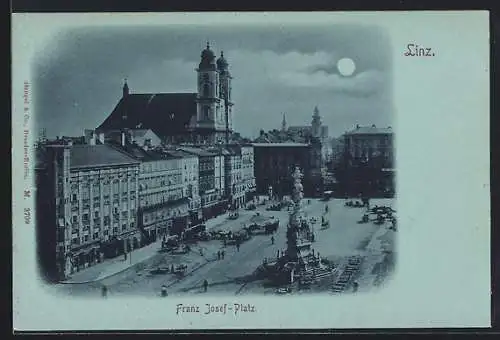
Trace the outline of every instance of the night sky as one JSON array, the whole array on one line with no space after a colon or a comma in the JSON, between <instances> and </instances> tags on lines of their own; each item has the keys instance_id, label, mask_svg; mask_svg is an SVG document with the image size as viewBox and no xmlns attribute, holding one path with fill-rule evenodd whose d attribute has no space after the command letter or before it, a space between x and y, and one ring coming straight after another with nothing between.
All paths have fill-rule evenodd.
<instances>
[{"instance_id":1,"label":"night sky","mask_svg":"<svg viewBox=\"0 0 500 340\"><path fill-rule=\"evenodd\" d=\"M34 69L34 89L37 124L37 129L46 128L47 137L63 136L81 136L85 128L96 128L112 110L121 97L123 79L127 78L131 93L196 92L196 69L207 40L218 57L223 50L233 76L234 126L243 136L255 137L260 129L279 129L284 111L289 125L310 125L314 107L318 105L323 123L329 126L330 136L337 136L357 125L392 126L393 116L391 78L391 44L384 32L375 26L345 25L311 26L198 26L169 26L145 28L117 28L93 27L68 30L53 36L52 40L39 52ZM344 77L339 74L336 64L339 58L352 58L357 68L352 76Z\"/></svg>"}]
</instances>

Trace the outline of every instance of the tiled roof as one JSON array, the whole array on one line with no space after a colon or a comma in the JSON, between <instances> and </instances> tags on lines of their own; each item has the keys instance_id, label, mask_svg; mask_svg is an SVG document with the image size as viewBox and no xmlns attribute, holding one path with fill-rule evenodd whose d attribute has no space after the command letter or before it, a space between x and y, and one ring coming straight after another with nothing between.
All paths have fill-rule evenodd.
<instances>
[{"instance_id":1,"label":"tiled roof","mask_svg":"<svg viewBox=\"0 0 500 340\"><path fill-rule=\"evenodd\" d=\"M120 151L109 145L104 144L102 145L73 145L70 150L70 169L119 165L136 164L140 162L124 152Z\"/></svg>"},{"instance_id":2,"label":"tiled roof","mask_svg":"<svg viewBox=\"0 0 500 340\"><path fill-rule=\"evenodd\" d=\"M160 93L158 94L130 94L122 98L111 113L97 129L99 131L122 129L126 128L133 129L151 129L160 137L171 136L183 131L188 128L191 118L196 115L197 109L196 101L197 93Z\"/></svg>"},{"instance_id":3,"label":"tiled roof","mask_svg":"<svg viewBox=\"0 0 500 340\"><path fill-rule=\"evenodd\" d=\"M392 128L390 127L385 128L381 128L371 125L373 126L359 126L352 130L347 132L346 135L365 134L392 134L393 132Z\"/></svg>"}]
</instances>

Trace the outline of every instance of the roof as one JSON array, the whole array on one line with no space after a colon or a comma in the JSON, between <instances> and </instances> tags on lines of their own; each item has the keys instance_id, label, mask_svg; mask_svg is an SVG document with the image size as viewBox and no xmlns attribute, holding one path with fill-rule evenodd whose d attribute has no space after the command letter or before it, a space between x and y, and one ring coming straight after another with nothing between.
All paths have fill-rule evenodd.
<instances>
[{"instance_id":1,"label":"roof","mask_svg":"<svg viewBox=\"0 0 500 340\"><path fill-rule=\"evenodd\" d=\"M122 152L109 145L104 144L100 145L73 145L70 149L70 169L93 167L115 166L122 165L138 164L139 162L124 152Z\"/></svg>"},{"instance_id":2,"label":"roof","mask_svg":"<svg viewBox=\"0 0 500 340\"><path fill-rule=\"evenodd\" d=\"M197 158L197 156L193 154L180 150L169 150L168 152L173 155L180 158Z\"/></svg>"},{"instance_id":3,"label":"roof","mask_svg":"<svg viewBox=\"0 0 500 340\"><path fill-rule=\"evenodd\" d=\"M130 94L120 99L120 100L112 112L96 130L101 131L121 129L150 129L160 137L171 136L186 130L189 126L191 118L196 115L197 109L196 101L197 97L197 93L159 93L157 94Z\"/></svg>"},{"instance_id":4,"label":"roof","mask_svg":"<svg viewBox=\"0 0 500 340\"><path fill-rule=\"evenodd\" d=\"M132 129L128 130L129 134L133 137L141 137L145 136L150 130L153 134L154 132L150 129Z\"/></svg>"},{"instance_id":5,"label":"roof","mask_svg":"<svg viewBox=\"0 0 500 340\"><path fill-rule=\"evenodd\" d=\"M382 128L377 127L374 125L370 126L359 126L354 129L350 131L346 132L346 135L367 134L392 134L393 132L392 127Z\"/></svg>"},{"instance_id":6,"label":"roof","mask_svg":"<svg viewBox=\"0 0 500 340\"><path fill-rule=\"evenodd\" d=\"M288 143L253 143L251 144L255 147L308 147L309 145L310 144L300 143L286 142Z\"/></svg>"},{"instance_id":7,"label":"roof","mask_svg":"<svg viewBox=\"0 0 500 340\"><path fill-rule=\"evenodd\" d=\"M119 145L114 145L115 148L128 154L132 157L138 160L145 162L163 160L178 159L183 157L175 153L175 151L171 150L164 149L160 147L156 148L146 149L136 144L132 143L133 144L126 144L125 146Z\"/></svg>"},{"instance_id":8,"label":"roof","mask_svg":"<svg viewBox=\"0 0 500 340\"><path fill-rule=\"evenodd\" d=\"M192 154L199 156L204 157L216 156L217 154L214 153L203 149L202 148L188 147L180 147L179 150Z\"/></svg>"}]
</instances>

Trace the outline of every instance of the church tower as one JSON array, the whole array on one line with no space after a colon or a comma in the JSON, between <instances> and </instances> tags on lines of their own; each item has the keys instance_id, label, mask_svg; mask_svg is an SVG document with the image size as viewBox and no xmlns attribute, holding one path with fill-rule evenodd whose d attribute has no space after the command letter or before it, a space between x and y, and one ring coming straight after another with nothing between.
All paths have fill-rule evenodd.
<instances>
[{"instance_id":1,"label":"church tower","mask_svg":"<svg viewBox=\"0 0 500 340\"><path fill-rule=\"evenodd\" d=\"M197 114L196 129L201 139L199 142L213 144L221 140L225 129L223 104L220 97L219 72L217 69L215 53L211 50L208 41L206 47L201 54L201 60L197 69L197 83L198 87L197 108Z\"/></svg>"},{"instance_id":2,"label":"church tower","mask_svg":"<svg viewBox=\"0 0 500 340\"><path fill-rule=\"evenodd\" d=\"M286 115L284 112L283 115L281 127L281 131L286 133L287 129Z\"/></svg>"},{"instance_id":3,"label":"church tower","mask_svg":"<svg viewBox=\"0 0 500 340\"><path fill-rule=\"evenodd\" d=\"M321 136L321 124L322 126L321 118L319 114L319 110L317 106L314 109L313 117L311 125L311 133L313 138L320 138Z\"/></svg>"},{"instance_id":4,"label":"church tower","mask_svg":"<svg viewBox=\"0 0 500 340\"><path fill-rule=\"evenodd\" d=\"M227 61L224 57L223 51L217 61L217 69L219 73L219 90L220 96L222 100L222 107L224 114L225 142L228 143L230 142L230 137L233 131L233 106L234 104L232 100L232 87L231 83L232 77L229 71L229 65Z\"/></svg>"},{"instance_id":5,"label":"church tower","mask_svg":"<svg viewBox=\"0 0 500 340\"><path fill-rule=\"evenodd\" d=\"M129 95L129 88L127 82L127 78L126 80L125 78L124 83L122 90L123 98L124 98Z\"/></svg>"}]
</instances>

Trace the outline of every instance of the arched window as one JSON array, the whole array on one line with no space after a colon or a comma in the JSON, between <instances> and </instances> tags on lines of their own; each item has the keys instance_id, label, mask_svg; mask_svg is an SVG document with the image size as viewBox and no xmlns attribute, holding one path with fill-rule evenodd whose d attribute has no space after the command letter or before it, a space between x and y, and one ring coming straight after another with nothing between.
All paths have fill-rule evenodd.
<instances>
[{"instance_id":1,"label":"arched window","mask_svg":"<svg viewBox=\"0 0 500 340\"><path fill-rule=\"evenodd\" d=\"M209 85L205 83L203 86L203 96L205 97L209 97Z\"/></svg>"}]
</instances>

